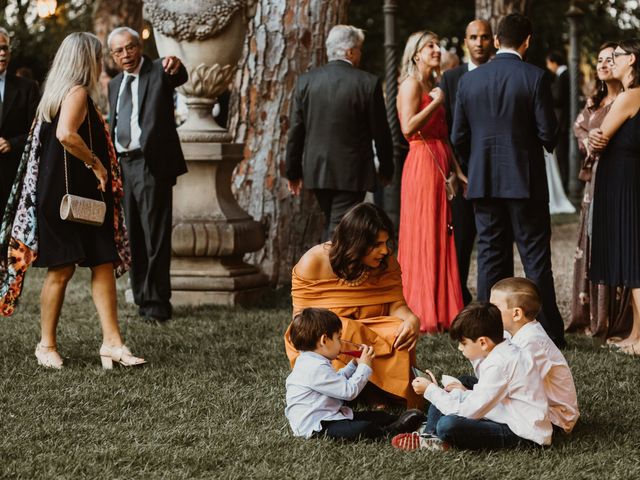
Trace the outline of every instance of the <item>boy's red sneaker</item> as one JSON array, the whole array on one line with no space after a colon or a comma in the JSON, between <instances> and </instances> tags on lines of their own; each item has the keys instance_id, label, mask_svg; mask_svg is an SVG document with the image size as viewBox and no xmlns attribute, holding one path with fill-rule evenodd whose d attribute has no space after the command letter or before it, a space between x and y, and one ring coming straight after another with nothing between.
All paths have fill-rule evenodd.
<instances>
[{"instance_id":1,"label":"boy's red sneaker","mask_svg":"<svg viewBox=\"0 0 640 480\"><path fill-rule=\"evenodd\" d=\"M391 443L396 448L407 451L412 451L418 449L425 449L435 451L443 451L448 450L449 446L448 444L434 435L424 434L415 433L410 433L400 434L393 437Z\"/></svg>"}]
</instances>

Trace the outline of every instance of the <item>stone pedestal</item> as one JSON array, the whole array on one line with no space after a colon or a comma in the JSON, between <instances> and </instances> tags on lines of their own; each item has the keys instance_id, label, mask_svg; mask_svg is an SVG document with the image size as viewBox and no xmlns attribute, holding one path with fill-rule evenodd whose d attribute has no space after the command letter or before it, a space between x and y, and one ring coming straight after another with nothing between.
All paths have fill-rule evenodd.
<instances>
[{"instance_id":1,"label":"stone pedestal","mask_svg":"<svg viewBox=\"0 0 640 480\"><path fill-rule=\"evenodd\" d=\"M230 143L232 136L213 119L211 112L217 96L228 89L242 51L248 17L254 14L255 0L145 0L145 13L154 26L156 45L161 56L173 55L181 59L189 73L189 80L178 89L185 96L189 111L188 119L178 130L189 173L179 177L173 191L172 256L171 269L172 303L193 305L208 304L234 305L255 302L267 289L268 279L259 269L244 262L243 255L259 250L265 243L263 227L240 208L230 189L233 169L243 156L243 145Z\"/></svg>"},{"instance_id":2,"label":"stone pedestal","mask_svg":"<svg viewBox=\"0 0 640 480\"><path fill-rule=\"evenodd\" d=\"M208 304L233 305L255 301L265 292L268 279L258 268L243 262L243 254L260 249L265 241L263 227L240 208L230 189L231 177L235 165L242 159L243 144L226 143L183 142L182 146L188 166L188 173L180 177L174 189L171 278L172 290L172 303L176 305L185 304L193 305Z\"/></svg>"}]
</instances>

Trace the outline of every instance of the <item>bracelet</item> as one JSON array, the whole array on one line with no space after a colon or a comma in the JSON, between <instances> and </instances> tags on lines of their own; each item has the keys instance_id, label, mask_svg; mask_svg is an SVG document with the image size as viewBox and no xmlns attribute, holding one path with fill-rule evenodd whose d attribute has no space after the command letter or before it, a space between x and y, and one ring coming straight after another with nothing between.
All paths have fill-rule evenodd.
<instances>
[{"instance_id":1,"label":"bracelet","mask_svg":"<svg viewBox=\"0 0 640 480\"><path fill-rule=\"evenodd\" d=\"M86 167L89 169L93 169L93 167L97 164L95 163L100 161L99 160L96 155L92 152L92 163L90 163L84 162Z\"/></svg>"}]
</instances>

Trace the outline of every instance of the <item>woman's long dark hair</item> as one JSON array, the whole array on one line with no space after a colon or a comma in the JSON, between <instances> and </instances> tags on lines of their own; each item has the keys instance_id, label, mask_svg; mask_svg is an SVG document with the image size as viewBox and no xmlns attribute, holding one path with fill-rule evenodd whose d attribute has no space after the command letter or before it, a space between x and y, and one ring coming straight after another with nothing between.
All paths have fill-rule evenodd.
<instances>
[{"instance_id":1,"label":"woman's long dark hair","mask_svg":"<svg viewBox=\"0 0 640 480\"><path fill-rule=\"evenodd\" d=\"M371 248L375 246L380 231L388 232L390 245L388 249L393 250L395 236L393 224L385 212L378 206L368 203L361 203L347 212L337 227L332 238L332 245L329 252L330 263L335 275L345 280L355 280L365 271L366 267L362 262L362 258L368 254ZM381 271L387 268L387 257L382 262L380 267Z\"/></svg>"},{"instance_id":2,"label":"woman's long dark hair","mask_svg":"<svg viewBox=\"0 0 640 480\"><path fill-rule=\"evenodd\" d=\"M622 49L624 52L634 54L635 58L635 62L633 66L633 79L629 85L622 85L626 89L635 88L640 86L640 39L634 38L635 39L624 40L618 43L618 47Z\"/></svg>"},{"instance_id":3,"label":"woman's long dark hair","mask_svg":"<svg viewBox=\"0 0 640 480\"><path fill-rule=\"evenodd\" d=\"M596 80L595 84L596 90L594 94L591 98L592 102L591 110L595 110L599 109L603 100L608 94L608 88L605 82L599 79L596 74ZM614 49L618 46L618 42L605 42L600 46L598 50L598 54L605 49L610 48Z\"/></svg>"}]
</instances>

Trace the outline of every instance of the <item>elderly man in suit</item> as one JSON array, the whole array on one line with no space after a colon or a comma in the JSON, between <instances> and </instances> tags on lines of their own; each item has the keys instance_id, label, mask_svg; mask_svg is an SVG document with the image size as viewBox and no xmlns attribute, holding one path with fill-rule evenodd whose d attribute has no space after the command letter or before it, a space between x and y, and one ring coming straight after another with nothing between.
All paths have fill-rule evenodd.
<instances>
[{"instance_id":1,"label":"elderly man in suit","mask_svg":"<svg viewBox=\"0 0 640 480\"><path fill-rule=\"evenodd\" d=\"M17 169L36 110L39 100L39 92L37 84L30 80L7 73L11 55L9 32L3 28L0 28L0 222L5 210Z\"/></svg>"},{"instance_id":2,"label":"elderly man in suit","mask_svg":"<svg viewBox=\"0 0 640 480\"><path fill-rule=\"evenodd\" d=\"M555 147L556 122L550 88L545 71L522 60L531 41L532 27L529 19L519 14L509 14L500 21L495 41L498 52L491 62L463 76L459 83L452 138L459 151L469 151L468 174L468 198L473 200L478 234L478 299L485 302L489 299L491 287L504 276L505 249L511 248L511 238L515 239L523 264L526 276L537 284L542 297L542 310L538 319L554 342L561 347L565 346L563 323L557 307L551 263L550 242L551 233L547 182L543 147L550 151Z\"/></svg>"},{"instance_id":3,"label":"elderly man in suit","mask_svg":"<svg viewBox=\"0 0 640 480\"><path fill-rule=\"evenodd\" d=\"M464 75L489 61L493 52L493 36L490 23L486 20L477 19L470 22L466 28L464 42L469 55L469 62L461 65L444 73L439 86L443 91L445 98L444 104L449 132L452 133L453 118L459 80ZM476 235L475 219L472 202L465 198L465 192L460 190L451 203L452 219L460 279L462 290L464 305L471 303L472 297L467 285L470 262ZM468 175L468 160L469 152L458 152L460 166L464 173ZM504 253L509 256L503 264L507 265L513 265L512 256L512 250L506 249ZM505 271L505 277L513 277L513 269Z\"/></svg>"},{"instance_id":4,"label":"elderly man in suit","mask_svg":"<svg viewBox=\"0 0 640 480\"><path fill-rule=\"evenodd\" d=\"M139 306L139 315L153 321L165 321L172 315L170 277L172 209L172 189L177 177L187 171L175 124L173 96L175 88L185 83L188 78L186 69L176 57L167 57L153 61L142 54L142 46L138 33L126 26L112 30L108 38L108 44L113 60L122 71L109 82L110 128L122 172L124 187L124 209L130 240L132 259L130 281L135 303Z\"/></svg>"},{"instance_id":5,"label":"elderly man in suit","mask_svg":"<svg viewBox=\"0 0 640 480\"><path fill-rule=\"evenodd\" d=\"M374 142L379 165L379 182L386 185L393 176L393 148L380 81L373 75L358 69L364 37L362 30L348 25L337 25L332 28L326 40L328 63L299 77L295 87L290 117L290 126L286 154L286 174L289 189L293 195L298 195L304 185L313 191L325 216L325 240L329 238L345 213L353 206L363 201L366 192L374 190L377 182L372 142Z\"/></svg>"}]
</instances>

